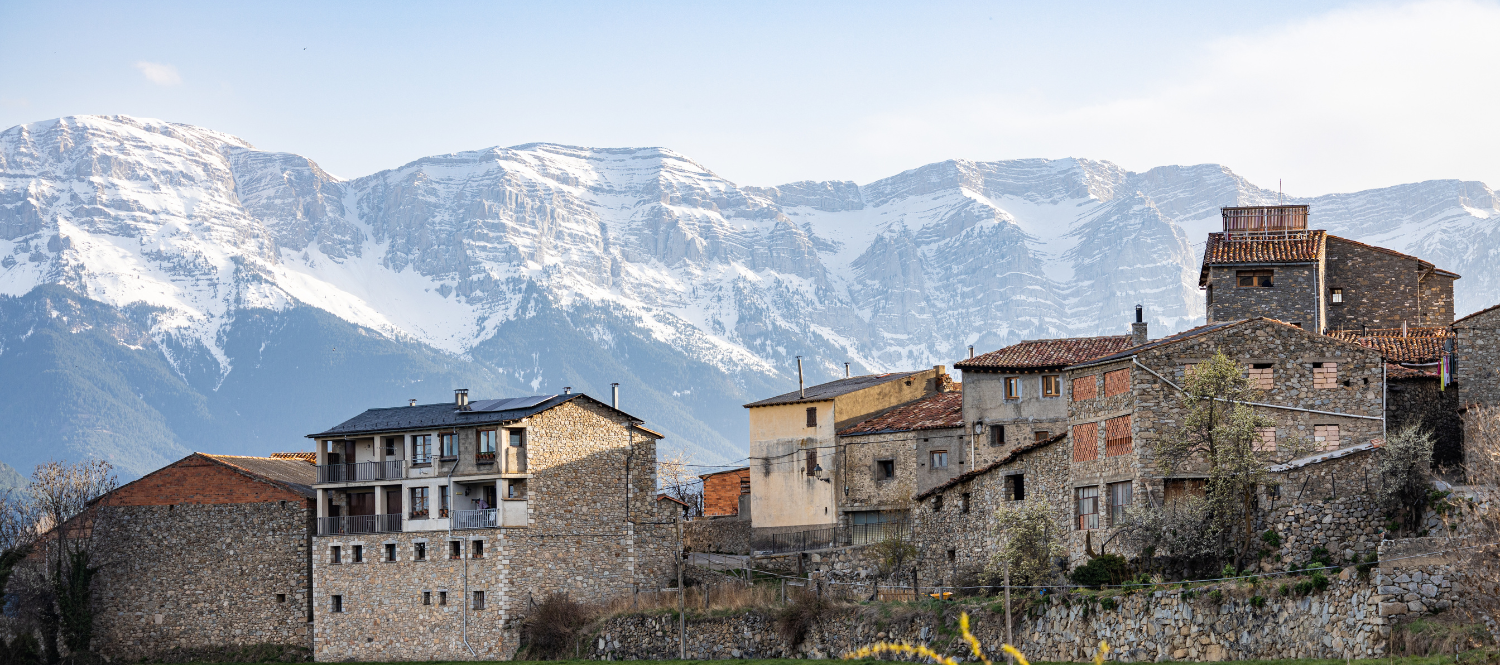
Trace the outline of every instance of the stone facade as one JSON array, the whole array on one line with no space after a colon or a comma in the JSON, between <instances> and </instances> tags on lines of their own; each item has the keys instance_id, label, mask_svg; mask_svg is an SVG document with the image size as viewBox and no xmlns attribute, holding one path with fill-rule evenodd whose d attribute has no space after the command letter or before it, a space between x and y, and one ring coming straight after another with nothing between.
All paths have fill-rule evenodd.
<instances>
[{"instance_id":1,"label":"stone facade","mask_svg":"<svg viewBox=\"0 0 1500 665\"><path fill-rule=\"evenodd\" d=\"M751 521L735 517L720 517L718 518L699 518L683 524L684 547L687 551L730 554L750 554Z\"/></svg>"},{"instance_id":2,"label":"stone facade","mask_svg":"<svg viewBox=\"0 0 1500 665\"><path fill-rule=\"evenodd\" d=\"M1431 373L1406 370L1402 372L1388 372L1387 402L1386 407L1388 432L1396 432L1408 426L1416 426L1432 433L1434 440L1433 458L1437 468L1456 469L1463 463L1463 426L1459 415L1460 403L1460 388L1456 385L1440 391L1440 379Z\"/></svg>"},{"instance_id":3,"label":"stone facade","mask_svg":"<svg viewBox=\"0 0 1500 665\"><path fill-rule=\"evenodd\" d=\"M1245 319L1263 316L1301 325L1309 330L1321 331L1324 318L1320 289L1324 264L1320 260L1301 264L1233 265L1216 265L1208 267L1207 290L1207 323L1212 323ZM1273 272L1273 287L1241 287L1237 285L1237 273L1247 270L1267 270Z\"/></svg>"},{"instance_id":4,"label":"stone facade","mask_svg":"<svg viewBox=\"0 0 1500 665\"><path fill-rule=\"evenodd\" d=\"M1376 507L1375 498L1379 480L1377 461L1378 449L1371 448L1333 459L1287 468L1272 475L1277 488L1261 498L1261 526L1278 534L1281 544L1262 565L1265 570L1282 570L1290 565L1310 562L1315 549L1324 548L1337 563L1351 563L1363 559L1378 548L1383 536L1385 520Z\"/></svg>"},{"instance_id":5,"label":"stone facade","mask_svg":"<svg viewBox=\"0 0 1500 665\"><path fill-rule=\"evenodd\" d=\"M1494 306L1463 318L1452 324L1457 336L1455 344L1454 374L1453 378L1459 390L1461 406L1466 407L1472 405L1495 406L1500 404L1500 306Z\"/></svg>"},{"instance_id":6,"label":"stone facade","mask_svg":"<svg viewBox=\"0 0 1500 665\"><path fill-rule=\"evenodd\" d=\"M968 441L961 428L926 429L839 437L845 471L842 475L846 491L838 502L842 525L848 525L850 513L874 511L896 513L905 516L911 508L913 495L948 481L966 471L969 463ZM933 465L933 453L938 451L946 453L947 466L939 467ZM885 468L891 469L892 477L886 478Z\"/></svg>"},{"instance_id":7,"label":"stone facade","mask_svg":"<svg viewBox=\"0 0 1500 665\"><path fill-rule=\"evenodd\" d=\"M1327 327L1331 329L1386 328L1399 328L1404 324L1414 326L1447 326L1454 321L1454 274L1436 269L1429 263L1415 257L1330 235L1326 241L1327 291L1339 288L1343 303L1329 302Z\"/></svg>"},{"instance_id":8,"label":"stone facade","mask_svg":"<svg viewBox=\"0 0 1500 665\"><path fill-rule=\"evenodd\" d=\"M310 649L310 487L294 486L255 476L220 460L241 461L248 459L195 454L124 486L102 499L96 534L101 539L97 555L95 648L106 657L130 660L162 658L173 652L209 652L238 646L277 645ZM306 482L312 479L312 466L303 462L287 462L289 466L303 466Z\"/></svg>"},{"instance_id":9,"label":"stone facade","mask_svg":"<svg viewBox=\"0 0 1500 665\"><path fill-rule=\"evenodd\" d=\"M532 414L510 426L526 428L528 465L525 528L409 529L404 532L317 536L314 546L315 657L319 660L463 660L505 658L516 652L519 623L533 604L556 592L580 601L597 602L663 584L671 571L670 552L676 541L670 525L655 524L655 436L640 430L629 416L592 400L571 400ZM476 606L475 591L484 593L482 610ZM396 561L386 561L388 546L394 546ZM426 560L417 560L419 542L424 545ZM335 564L333 547L338 547L340 562ZM357 545L363 562L353 560ZM626 484L627 460L632 470ZM459 556L451 556L456 541Z\"/></svg>"}]
</instances>

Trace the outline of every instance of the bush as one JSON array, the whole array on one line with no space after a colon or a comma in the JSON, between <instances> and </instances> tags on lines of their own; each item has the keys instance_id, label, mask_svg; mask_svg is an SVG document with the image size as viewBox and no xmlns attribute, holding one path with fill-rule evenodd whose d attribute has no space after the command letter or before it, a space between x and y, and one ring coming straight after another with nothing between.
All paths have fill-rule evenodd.
<instances>
[{"instance_id":1,"label":"bush","mask_svg":"<svg viewBox=\"0 0 1500 665\"><path fill-rule=\"evenodd\" d=\"M4 640L0 637L0 662L15 665L41 665L44 661L40 645L30 633L21 633L7 644Z\"/></svg>"},{"instance_id":2,"label":"bush","mask_svg":"<svg viewBox=\"0 0 1500 665\"><path fill-rule=\"evenodd\" d=\"M1118 607L1115 598L1104 598L1100 600L1100 605L1101 609L1107 611L1114 610Z\"/></svg>"},{"instance_id":3,"label":"bush","mask_svg":"<svg viewBox=\"0 0 1500 665\"><path fill-rule=\"evenodd\" d=\"M1266 603L1266 599L1262 596L1257 595L1251 598L1249 602L1252 607L1256 608L1260 608L1264 607Z\"/></svg>"},{"instance_id":4,"label":"bush","mask_svg":"<svg viewBox=\"0 0 1500 665\"><path fill-rule=\"evenodd\" d=\"M808 630L828 608L829 604L813 593L804 592L798 594L781 611L775 620L778 630L787 643L795 647L802 642Z\"/></svg>"},{"instance_id":5,"label":"bush","mask_svg":"<svg viewBox=\"0 0 1500 665\"><path fill-rule=\"evenodd\" d=\"M1280 548L1282 543L1281 537L1279 535L1275 530L1269 529L1263 533L1261 539L1265 543L1270 547L1274 549Z\"/></svg>"},{"instance_id":6,"label":"bush","mask_svg":"<svg viewBox=\"0 0 1500 665\"><path fill-rule=\"evenodd\" d=\"M1221 603L1223 599L1224 595L1221 590L1217 589L1213 589L1208 595L1210 600L1215 603Z\"/></svg>"},{"instance_id":7,"label":"bush","mask_svg":"<svg viewBox=\"0 0 1500 665\"><path fill-rule=\"evenodd\" d=\"M1104 554L1093 558L1088 563L1073 570L1069 576L1074 583L1084 586L1098 588L1104 585L1116 585L1124 583L1130 576L1127 563L1123 556L1111 554Z\"/></svg>"},{"instance_id":8,"label":"bush","mask_svg":"<svg viewBox=\"0 0 1500 665\"><path fill-rule=\"evenodd\" d=\"M561 594L552 594L530 612L522 624L523 647L526 651L527 659L550 660L572 658L579 632L591 619L591 614L585 606Z\"/></svg>"}]
</instances>

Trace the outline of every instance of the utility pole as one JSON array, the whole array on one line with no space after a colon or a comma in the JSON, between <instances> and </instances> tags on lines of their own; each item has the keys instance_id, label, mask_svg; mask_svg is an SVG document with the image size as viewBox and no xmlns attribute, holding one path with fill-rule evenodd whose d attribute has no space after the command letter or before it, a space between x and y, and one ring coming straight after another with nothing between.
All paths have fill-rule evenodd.
<instances>
[{"instance_id":1,"label":"utility pole","mask_svg":"<svg viewBox=\"0 0 1500 665\"><path fill-rule=\"evenodd\" d=\"M1010 588L1010 564L1007 557L1004 567L1004 596L1006 628L1006 644L1014 645L1012 633L1011 607ZM1014 662L1011 656L1007 651L1007 660Z\"/></svg>"},{"instance_id":2,"label":"utility pole","mask_svg":"<svg viewBox=\"0 0 1500 665\"><path fill-rule=\"evenodd\" d=\"M685 630L685 589L683 579L684 560L683 555L682 532L682 516L681 511L674 511L676 515L677 555L677 583L679 591L679 659L686 660Z\"/></svg>"}]
</instances>

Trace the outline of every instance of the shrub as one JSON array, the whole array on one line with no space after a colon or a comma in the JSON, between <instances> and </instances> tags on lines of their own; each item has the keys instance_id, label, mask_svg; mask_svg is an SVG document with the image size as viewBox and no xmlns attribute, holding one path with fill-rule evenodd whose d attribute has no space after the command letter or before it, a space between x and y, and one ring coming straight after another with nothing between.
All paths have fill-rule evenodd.
<instances>
[{"instance_id":1,"label":"shrub","mask_svg":"<svg viewBox=\"0 0 1500 665\"><path fill-rule=\"evenodd\" d=\"M1122 555L1104 554L1093 558L1088 563L1073 570L1069 576L1072 581L1079 585L1098 588L1104 585L1119 585L1130 578L1127 562Z\"/></svg>"},{"instance_id":2,"label":"shrub","mask_svg":"<svg viewBox=\"0 0 1500 665\"><path fill-rule=\"evenodd\" d=\"M781 610L776 619L777 629L788 644L794 646L801 643L809 629L828 608L829 604L814 593L804 592L799 594Z\"/></svg>"},{"instance_id":3,"label":"shrub","mask_svg":"<svg viewBox=\"0 0 1500 665\"><path fill-rule=\"evenodd\" d=\"M1379 482L1377 501L1379 508L1394 516L1410 530L1418 529L1423 510L1429 505L1431 488L1430 473L1434 440L1430 433L1411 425L1388 436L1378 459Z\"/></svg>"},{"instance_id":4,"label":"shrub","mask_svg":"<svg viewBox=\"0 0 1500 665\"><path fill-rule=\"evenodd\" d=\"M1276 549L1281 547L1282 541L1278 533L1274 529L1269 529L1262 534L1261 540L1271 548Z\"/></svg>"},{"instance_id":5,"label":"shrub","mask_svg":"<svg viewBox=\"0 0 1500 665\"><path fill-rule=\"evenodd\" d=\"M1264 607L1266 603L1266 599L1262 596L1257 595L1251 598L1249 602L1252 607L1256 608L1260 608Z\"/></svg>"},{"instance_id":6,"label":"shrub","mask_svg":"<svg viewBox=\"0 0 1500 665\"><path fill-rule=\"evenodd\" d=\"M1107 611L1114 610L1118 607L1115 598L1104 598L1100 600L1100 608Z\"/></svg>"},{"instance_id":7,"label":"shrub","mask_svg":"<svg viewBox=\"0 0 1500 665\"><path fill-rule=\"evenodd\" d=\"M1211 601L1218 603L1222 602L1224 595L1221 590L1217 589L1213 589L1208 595Z\"/></svg>"},{"instance_id":8,"label":"shrub","mask_svg":"<svg viewBox=\"0 0 1500 665\"><path fill-rule=\"evenodd\" d=\"M1320 546L1315 548L1311 552L1308 567L1324 567L1332 565L1334 559L1326 548Z\"/></svg>"},{"instance_id":9,"label":"shrub","mask_svg":"<svg viewBox=\"0 0 1500 665\"><path fill-rule=\"evenodd\" d=\"M572 657L579 631L587 624L591 617L587 607L561 594L552 594L530 612L522 624L522 635L528 659L550 660Z\"/></svg>"}]
</instances>

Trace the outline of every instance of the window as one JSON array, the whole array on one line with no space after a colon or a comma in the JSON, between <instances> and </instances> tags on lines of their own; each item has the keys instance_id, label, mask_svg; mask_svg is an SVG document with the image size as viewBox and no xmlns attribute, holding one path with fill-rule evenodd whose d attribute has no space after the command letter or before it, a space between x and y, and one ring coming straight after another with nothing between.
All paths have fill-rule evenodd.
<instances>
[{"instance_id":1,"label":"window","mask_svg":"<svg viewBox=\"0 0 1500 665\"><path fill-rule=\"evenodd\" d=\"M352 545L352 561L355 563L363 563L363 545Z\"/></svg>"},{"instance_id":2,"label":"window","mask_svg":"<svg viewBox=\"0 0 1500 665\"><path fill-rule=\"evenodd\" d=\"M1060 384L1061 386L1060 376L1056 375L1043 375L1041 379L1042 397L1056 397L1060 396Z\"/></svg>"},{"instance_id":3,"label":"window","mask_svg":"<svg viewBox=\"0 0 1500 665\"><path fill-rule=\"evenodd\" d=\"M476 590L477 591L473 591L473 610L481 610L485 609L485 592Z\"/></svg>"},{"instance_id":4,"label":"window","mask_svg":"<svg viewBox=\"0 0 1500 665\"><path fill-rule=\"evenodd\" d=\"M1073 426L1072 430L1074 454L1072 459L1076 462L1088 461L1096 459L1098 455L1098 431L1098 423L1085 423Z\"/></svg>"},{"instance_id":5,"label":"window","mask_svg":"<svg viewBox=\"0 0 1500 665\"><path fill-rule=\"evenodd\" d=\"M430 591L422 591L422 605L430 606L432 603L432 595Z\"/></svg>"},{"instance_id":6,"label":"window","mask_svg":"<svg viewBox=\"0 0 1500 665\"><path fill-rule=\"evenodd\" d=\"M1016 474L1006 477L1006 488L1012 501L1025 501L1025 487L1024 474Z\"/></svg>"},{"instance_id":7,"label":"window","mask_svg":"<svg viewBox=\"0 0 1500 665\"><path fill-rule=\"evenodd\" d=\"M1330 292L1330 296L1329 300L1331 304L1343 304L1343 296L1341 288L1333 288Z\"/></svg>"},{"instance_id":8,"label":"window","mask_svg":"<svg viewBox=\"0 0 1500 665\"><path fill-rule=\"evenodd\" d=\"M930 453L930 458L931 468L935 469L948 468L948 451L944 450L935 450Z\"/></svg>"},{"instance_id":9,"label":"window","mask_svg":"<svg viewBox=\"0 0 1500 665\"><path fill-rule=\"evenodd\" d=\"M1071 379L1071 397L1072 401L1081 401L1090 399L1094 399L1097 395L1097 377L1093 375Z\"/></svg>"},{"instance_id":10,"label":"window","mask_svg":"<svg viewBox=\"0 0 1500 665\"><path fill-rule=\"evenodd\" d=\"M506 482L507 492L505 499L526 499L526 479L513 479Z\"/></svg>"},{"instance_id":11,"label":"window","mask_svg":"<svg viewBox=\"0 0 1500 665\"><path fill-rule=\"evenodd\" d=\"M342 563L342 546L332 546L330 549L330 563L334 564L338 564Z\"/></svg>"},{"instance_id":12,"label":"window","mask_svg":"<svg viewBox=\"0 0 1500 665\"><path fill-rule=\"evenodd\" d=\"M1272 452L1276 451L1277 447L1276 428L1272 427L1261 427L1256 429L1257 437L1252 448L1256 452Z\"/></svg>"},{"instance_id":13,"label":"window","mask_svg":"<svg viewBox=\"0 0 1500 665\"><path fill-rule=\"evenodd\" d=\"M525 431L518 429L508 430L509 440L509 445L516 448L523 447L525 443Z\"/></svg>"},{"instance_id":14,"label":"window","mask_svg":"<svg viewBox=\"0 0 1500 665\"><path fill-rule=\"evenodd\" d=\"M484 558L484 541L475 540L477 541L472 541L472 558L479 559Z\"/></svg>"},{"instance_id":15,"label":"window","mask_svg":"<svg viewBox=\"0 0 1500 665\"><path fill-rule=\"evenodd\" d=\"M1111 526L1122 524L1125 516L1126 511L1132 502L1132 482L1124 482L1112 483L1108 485L1110 505L1110 522Z\"/></svg>"},{"instance_id":16,"label":"window","mask_svg":"<svg viewBox=\"0 0 1500 665\"><path fill-rule=\"evenodd\" d=\"M1096 485L1091 487L1081 487L1075 489L1075 497L1077 521L1077 529L1081 530L1099 528L1099 522L1098 507L1099 489Z\"/></svg>"},{"instance_id":17,"label":"window","mask_svg":"<svg viewBox=\"0 0 1500 665\"><path fill-rule=\"evenodd\" d=\"M1273 365L1270 363L1253 363L1250 368L1248 376L1252 387L1259 390L1270 390L1273 386Z\"/></svg>"},{"instance_id":18,"label":"window","mask_svg":"<svg viewBox=\"0 0 1500 665\"><path fill-rule=\"evenodd\" d=\"M1315 389L1332 389L1337 387L1337 363L1313 363L1313 385Z\"/></svg>"},{"instance_id":19,"label":"window","mask_svg":"<svg viewBox=\"0 0 1500 665\"><path fill-rule=\"evenodd\" d=\"M438 605L447 605L447 591L438 591Z\"/></svg>"},{"instance_id":20,"label":"window","mask_svg":"<svg viewBox=\"0 0 1500 665\"><path fill-rule=\"evenodd\" d=\"M806 410L806 427L817 427L817 411L816 407L808 407Z\"/></svg>"},{"instance_id":21,"label":"window","mask_svg":"<svg viewBox=\"0 0 1500 665\"><path fill-rule=\"evenodd\" d=\"M812 477L816 476L818 467L817 450L814 449L806 451L806 461L805 472L807 476Z\"/></svg>"},{"instance_id":22,"label":"window","mask_svg":"<svg viewBox=\"0 0 1500 665\"><path fill-rule=\"evenodd\" d=\"M384 440L384 456L388 459L395 458L397 455L397 439L394 437L386 437Z\"/></svg>"},{"instance_id":23,"label":"window","mask_svg":"<svg viewBox=\"0 0 1500 665\"><path fill-rule=\"evenodd\" d=\"M1004 398L1008 400L1019 399L1022 393L1021 384L1021 377L1004 377Z\"/></svg>"},{"instance_id":24,"label":"window","mask_svg":"<svg viewBox=\"0 0 1500 665\"><path fill-rule=\"evenodd\" d=\"M425 561L427 558L427 542L416 542L414 545L414 561Z\"/></svg>"},{"instance_id":25,"label":"window","mask_svg":"<svg viewBox=\"0 0 1500 665\"><path fill-rule=\"evenodd\" d=\"M457 456L457 433L443 433L439 435L440 455L445 458L453 457Z\"/></svg>"},{"instance_id":26,"label":"window","mask_svg":"<svg viewBox=\"0 0 1500 665\"><path fill-rule=\"evenodd\" d=\"M1123 369L1105 373L1104 377L1105 391L1105 397L1108 397L1125 393L1129 388L1129 369Z\"/></svg>"},{"instance_id":27,"label":"window","mask_svg":"<svg viewBox=\"0 0 1500 665\"><path fill-rule=\"evenodd\" d=\"M331 595L331 612L336 613L341 613L344 611L343 600L343 595Z\"/></svg>"},{"instance_id":28,"label":"window","mask_svg":"<svg viewBox=\"0 0 1500 665\"><path fill-rule=\"evenodd\" d=\"M894 471L895 465L894 460L879 460L877 463L877 479L882 480L894 479Z\"/></svg>"},{"instance_id":29,"label":"window","mask_svg":"<svg viewBox=\"0 0 1500 665\"><path fill-rule=\"evenodd\" d=\"M1237 272L1237 287L1269 288L1273 286L1273 270L1243 270Z\"/></svg>"},{"instance_id":30,"label":"window","mask_svg":"<svg viewBox=\"0 0 1500 665\"><path fill-rule=\"evenodd\" d=\"M947 559L950 563L956 561L956 549L947 549L946 552Z\"/></svg>"},{"instance_id":31,"label":"window","mask_svg":"<svg viewBox=\"0 0 1500 665\"><path fill-rule=\"evenodd\" d=\"M449 487L445 485L437 488L439 496L439 518L445 518L449 517Z\"/></svg>"},{"instance_id":32,"label":"window","mask_svg":"<svg viewBox=\"0 0 1500 665\"><path fill-rule=\"evenodd\" d=\"M742 495L751 493L751 481L747 478L742 478L740 481L740 492Z\"/></svg>"},{"instance_id":33,"label":"window","mask_svg":"<svg viewBox=\"0 0 1500 665\"><path fill-rule=\"evenodd\" d=\"M429 517L429 508L428 501L430 488L426 487L415 487L410 490L411 496L411 506L410 519L425 519Z\"/></svg>"},{"instance_id":34,"label":"window","mask_svg":"<svg viewBox=\"0 0 1500 665\"><path fill-rule=\"evenodd\" d=\"M455 541L449 541L449 555L450 559L462 559L462 546L461 541L453 540Z\"/></svg>"},{"instance_id":35,"label":"window","mask_svg":"<svg viewBox=\"0 0 1500 665\"><path fill-rule=\"evenodd\" d=\"M960 513L970 513L970 493L961 493L960 498Z\"/></svg>"},{"instance_id":36,"label":"window","mask_svg":"<svg viewBox=\"0 0 1500 665\"><path fill-rule=\"evenodd\" d=\"M477 432L477 446L476 459L480 461L490 461L494 460L496 455L497 439L498 432L495 430L481 430Z\"/></svg>"},{"instance_id":37,"label":"window","mask_svg":"<svg viewBox=\"0 0 1500 665\"><path fill-rule=\"evenodd\" d=\"M397 559L397 546L393 543L388 543L384 545L385 555L385 562L395 562Z\"/></svg>"},{"instance_id":38,"label":"window","mask_svg":"<svg viewBox=\"0 0 1500 665\"><path fill-rule=\"evenodd\" d=\"M286 603L286 593L277 593L276 596L276 603Z\"/></svg>"},{"instance_id":39,"label":"window","mask_svg":"<svg viewBox=\"0 0 1500 665\"><path fill-rule=\"evenodd\" d=\"M933 511L936 512L941 511L943 507L943 494L938 494L933 497Z\"/></svg>"},{"instance_id":40,"label":"window","mask_svg":"<svg viewBox=\"0 0 1500 665\"><path fill-rule=\"evenodd\" d=\"M413 453L412 458L413 463L418 464L425 464L431 462L432 443L432 436L427 434L415 435L412 438Z\"/></svg>"},{"instance_id":41,"label":"window","mask_svg":"<svg viewBox=\"0 0 1500 665\"><path fill-rule=\"evenodd\" d=\"M1050 431L1044 430L1035 430L1034 433L1034 442L1041 442L1045 441L1051 437Z\"/></svg>"},{"instance_id":42,"label":"window","mask_svg":"<svg viewBox=\"0 0 1500 665\"><path fill-rule=\"evenodd\" d=\"M989 425L990 437L990 446L1001 446L1005 445L1006 439L1006 431L1004 425Z\"/></svg>"},{"instance_id":43,"label":"window","mask_svg":"<svg viewBox=\"0 0 1500 665\"><path fill-rule=\"evenodd\" d=\"M1338 425L1334 424L1332 425L1314 425L1314 450L1334 450L1340 447L1340 434Z\"/></svg>"},{"instance_id":44,"label":"window","mask_svg":"<svg viewBox=\"0 0 1500 665\"><path fill-rule=\"evenodd\" d=\"M1117 456L1130 453L1133 449L1133 445L1131 416L1127 415L1107 420L1105 424L1106 456Z\"/></svg>"}]
</instances>

